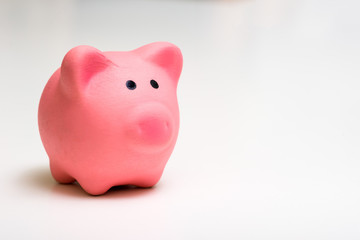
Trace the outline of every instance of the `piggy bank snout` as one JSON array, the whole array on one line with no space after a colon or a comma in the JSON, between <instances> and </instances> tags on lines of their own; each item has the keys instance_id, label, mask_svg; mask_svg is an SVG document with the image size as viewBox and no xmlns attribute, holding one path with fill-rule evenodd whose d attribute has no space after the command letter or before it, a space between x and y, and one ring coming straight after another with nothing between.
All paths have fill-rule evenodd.
<instances>
[{"instance_id":1,"label":"piggy bank snout","mask_svg":"<svg viewBox=\"0 0 360 240\"><path fill-rule=\"evenodd\" d=\"M172 132L172 128L169 119L163 116L158 116L154 115L156 116L144 116L140 118L137 124L138 124L138 129L139 129L138 133L140 138L145 142L152 144L164 144L170 140L171 138Z\"/></svg>"},{"instance_id":2,"label":"piggy bank snout","mask_svg":"<svg viewBox=\"0 0 360 240\"><path fill-rule=\"evenodd\" d=\"M135 113L132 117L131 122L129 122L129 126L131 136L129 137L135 141L137 147L150 147L154 149L161 148L166 146L170 143L173 138L175 134L174 120L169 112L162 108L151 111L149 111L153 108L149 108L150 110L141 109Z\"/></svg>"}]
</instances>

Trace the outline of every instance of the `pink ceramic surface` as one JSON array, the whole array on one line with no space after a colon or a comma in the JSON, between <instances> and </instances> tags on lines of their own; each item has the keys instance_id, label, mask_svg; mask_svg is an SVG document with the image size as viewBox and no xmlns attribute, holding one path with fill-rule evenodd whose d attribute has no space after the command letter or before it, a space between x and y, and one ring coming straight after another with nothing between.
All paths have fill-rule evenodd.
<instances>
[{"instance_id":1,"label":"pink ceramic surface","mask_svg":"<svg viewBox=\"0 0 360 240\"><path fill-rule=\"evenodd\" d=\"M39 106L38 119L40 133L42 141L49 158L52 175L59 183L69 183L77 181L86 192L95 195L104 194L111 186L130 184L142 187L150 187L157 183L172 152L177 138L179 126L179 113L176 92L178 80L182 69L182 56L180 50L175 45L164 42L157 42L126 52L102 52L90 46L79 46L72 49L65 56L61 66L52 76L48 82L42 94Z\"/></svg>"}]
</instances>

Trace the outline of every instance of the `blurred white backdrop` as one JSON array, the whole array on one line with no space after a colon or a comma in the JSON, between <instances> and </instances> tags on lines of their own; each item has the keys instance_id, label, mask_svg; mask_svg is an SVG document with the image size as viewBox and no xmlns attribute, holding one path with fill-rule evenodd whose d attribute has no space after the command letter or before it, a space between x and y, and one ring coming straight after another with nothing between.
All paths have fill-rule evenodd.
<instances>
[{"instance_id":1,"label":"blurred white backdrop","mask_svg":"<svg viewBox=\"0 0 360 240\"><path fill-rule=\"evenodd\" d=\"M242 1L191 0L105 1L36 1L2 0L0 4L0 150L0 239L252 239L360 239L360 107L360 28L359 1L300 0ZM37 107L43 87L68 50L76 45L87 44L104 51L121 51L130 50L154 41L169 41L181 47L184 58L184 68L179 84L178 92L181 114L181 124L178 142L158 185L151 189L132 189L116 188L102 196L92 198L75 185L59 185L51 178L47 157L40 140L37 127Z\"/></svg>"}]
</instances>

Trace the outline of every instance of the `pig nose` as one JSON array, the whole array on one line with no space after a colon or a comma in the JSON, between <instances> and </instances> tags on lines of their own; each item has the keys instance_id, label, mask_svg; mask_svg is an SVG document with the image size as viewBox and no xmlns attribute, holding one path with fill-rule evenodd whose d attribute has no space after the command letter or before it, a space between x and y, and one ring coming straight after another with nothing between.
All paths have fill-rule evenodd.
<instances>
[{"instance_id":1,"label":"pig nose","mask_svg":"<svg viewBox=\"0 0 360 240\"><path fill-rule=\"evenodd\" d=\"M148 117L144 117L139 121L138 126L140 138L145 142L151 145L159 145L166 144L171 138L171 133L172 131L170 122L165 118L161 116L146 116Z\"/></svg>"},{"instance_id":2,"label":"pig nose","mask_svg":"<svg viewBox=\"0 0 360 240\"><path fill-rule=\"evenodd\" d=\"M128 115L124 117L126 140L127 145L132 148L134 148L139 151L145 150L150 152L155 151L160 151L167 148L169 146L175 141L177 133L176 124L176 118L170 110L162 104L154 102L151 102L142 104L134 108L132 108Z\"/></svg>"}]
</instances>

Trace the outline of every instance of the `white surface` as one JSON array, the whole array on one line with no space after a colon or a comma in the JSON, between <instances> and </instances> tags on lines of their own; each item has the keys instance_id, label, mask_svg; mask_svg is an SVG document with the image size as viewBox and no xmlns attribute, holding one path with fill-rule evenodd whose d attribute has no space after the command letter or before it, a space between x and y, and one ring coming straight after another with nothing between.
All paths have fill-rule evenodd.
<instances>
[{"instance_id":1,"label":"white surface","mask_svg":"<svg viewBox=\"0 0 360 240\"><path fill-rule=\"evenodd\" d=\"M0 105L1 109L0 142L0 239L277 239L360 239L360 107L360 28L359 1L274 0L270 1L77 1L8 1L0 1ZM171 41L182 49L184 57L184 68L178 91L181 111L181 129L177 145L159 184L154 189L116 189L100 197L87 196L77 185L59 185L52 180L48 166L48 160L40 140L37 128L37 106L43 87L68 50L76 45L87 44L103 50L130 50L152 41Z\"/></svg>"}]
</instances>

